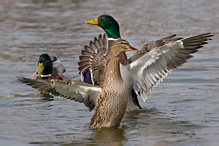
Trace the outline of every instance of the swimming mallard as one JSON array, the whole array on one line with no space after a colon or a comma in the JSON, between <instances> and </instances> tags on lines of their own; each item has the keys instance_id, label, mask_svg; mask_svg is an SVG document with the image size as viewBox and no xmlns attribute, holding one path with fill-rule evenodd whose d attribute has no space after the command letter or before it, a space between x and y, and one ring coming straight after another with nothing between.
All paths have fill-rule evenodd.
<instances>
[{"instance_id":1,"label":"swimming mallard","mask_svg":"<svg viewBox=\"0 0 219 146\"><path fill-rule=\"evenodd\" d=\"M60 62L60 60L59 62L55 56L52 61L50 57L48 54L43 54L41 55L40 55L38 63L38 67L35 73L33 74L32 79L64 79L65 77L65 75L66 71L64 67Z\"/></svg>"},{"instance_id":2,"label":"swimming mallard","mask_svg":"<svg viewBox=\"0 0 219 146\"><path fill-rule=\"evenodd\" d=\"M28 84L42 92L49 93L56 95L62 96L69 99L84 103L91 111L96 105L96 110L91 120L90 125L91 128L114 127L118 127L123 117L126 110L128 97L126 86L121 76L120 71L119 62L119 58L122 53L126 51L138 51L132 47L127 41L121 39L114 42L108 54L108 58L105 69L104 76L104 80L102 86L96 86L92 85L82 82L76 82L69 80L62 80L54 79L50 81L46 80L36 80L20 77L19 80L24 83ZM102 44L100 43L104 41L101 39L99 42L97 39L96 43ZM105 49L104 47L101 48Z\"/></svg>"},{"instance_id":3,"label":"swimming mallard","mask_svg":"<svg viewBox=\"0 0 219 146\"><path fill-rule=\"evenodd\" d=\"M121 74L126 85L128 90L128 96L129 94L127 111L131 111L136 109L141 108L139 104L137 96L140 95L144 101L147 99L147 96L150 92L153 89L174 69L180 66L193 56L190 54L197 52L199 48L203 47L204 44L207 44L208 39L213 36L210 32L203 34L183 39L175 37L177 35L171 35L156 41L153 41L147 44L142 47L141 51L135 54L128 59L125 53L122 53L120 60L120 64ZM106 63L108 52L100 48L98 48L99 44L95 43L97 39L95 38L94 42L90 42L90 46L85 46L85 50L82 51L82 55L80 56L79 69L80 73L82 77L82 81L95 85L99 85L102 81L101 77L102 77L104 71L104 67ZM85 23L99 26L104 30L108 38L108 47L109 51L113 42L121 38L119 29L119 25L115 19L111 16L107 15L101 15L96 19L89 21L85 22ZM104 43L105 46L107 43Z\"/></svg>"}]
</instances>

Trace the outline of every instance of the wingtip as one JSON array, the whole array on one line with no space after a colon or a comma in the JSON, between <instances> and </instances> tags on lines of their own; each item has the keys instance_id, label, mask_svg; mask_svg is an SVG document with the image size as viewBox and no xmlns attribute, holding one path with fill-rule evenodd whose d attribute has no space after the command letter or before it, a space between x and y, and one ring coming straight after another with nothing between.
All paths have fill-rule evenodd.
<instances>
[{"instance_id":1,"label":"wingtip","mask_svg":"<svg viewBox=\"0 0 219 146\"><path fill-rule=\"evenodd\" d=\"M18 76L16 77L19 82L25 83L25 79L28 79L22 76Z\"/></svg>"},{"instance_id":2,"label":"wingtip","mask_svg":"<svg viewBox=\"0 0 219 146\"><path fill-rule=\"evenodd\" d=\"M148 97L146 92L143 92L142 94L141 92L141 96L144 102L145 102Z\"/></svg>"}]
</instances>

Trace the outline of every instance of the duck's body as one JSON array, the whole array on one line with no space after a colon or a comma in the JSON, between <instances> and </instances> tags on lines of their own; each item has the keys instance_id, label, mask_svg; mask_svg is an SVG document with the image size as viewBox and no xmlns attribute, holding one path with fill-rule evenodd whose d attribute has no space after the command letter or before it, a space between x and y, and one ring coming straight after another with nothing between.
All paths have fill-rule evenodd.
<instances>
[{"instance_id":1,"label":"duck's body","mask_svg":"<svg viewBox=\"0 0 219 146\"><path fill-rule=\"evenodd\" d=\"M96 37L92 43L91 41L89 46L85 46L85 50L82 50L82 55L80 56L79 69L81 76L82 81L94 85L102 86L102 85L104 78L104 71L105 69L108 56L108 52L109 52L112 45L115 41L120 40L118 39L108 40L108 43L107 43L106 42L107 40L105 35L104 34L102 38L101 34L98 39ZM126 109L128 111L132 111L141 108L137 98L137 95L133 89L133 82L129 72L128 71L128 61L125 53L123 52L122 52L119 59L119 64L121 72L122 79L123 79L127 89L128 97L128 105ZM107 44L108 44L108 46L107 48Z\"/></svg>"},{"instance_id":2,"label":"duck's body","mask_svg":"<svg viewBox=\"0 0 219 146\"><path fill-rule=\"evenodd\" d=\"M147 94L159 84L172 70L180 66L193 56L189 55L196 52L197 52L199 48L204 47L201 45L207 44L207 42L213 35L209 33L199 35L185 39L174 37L177 35L171 35L156 41L153 41L143 46L140 52L137 53L128 59L125 53L123 52L120 57L120 65L121 75L125 83L127 89L128 97L128 105L126 110L129 111L135 110L141 108L137 96L140 95L144 101L147 99ZM119 25L115 19L111 16L107 15L102 15L95 19L90 21L84 22L88 24L97 25L102 28L107 36L108 47L106 47L106 43L99 44L95 43L97 39L90 43L90 46L85 46L85 50L82 51L82 55L80 56L79 69L80 73L82 77L82 81L95 85L99 85L102 79L100 78L102 70L104 70L105 63L107 59L107 49L103 50L103 45L110 51L111 46L113 42L121 38L120 34ZM104 42L106 38L104 34L103 38ZM102 39L101 34L98 40Z\"/></svg>"},{"instance_id":3,"label":"duck's body","mask_svg":"<svg viewBox=\"0 0 219 146\"><path fill-rule=\"evenodd\" d=\"M92 110L96 105L96 110L90 122L90 128L101 128L105 127L115 128L119 126L122 119L125 113L127 106L127 102L128 98L127 91L126 87L120 73L119 58L121 54L126 51L137 51L133 48L124 40L119 40L114 42L112 47L108 55L106 66L104 70L104 79L101 86L94 86L86 83L80 82L76 82L69 80L59 80L57 79L50 82L43 80L36 80L24 78L18 79L22 82L32 86L33 88L37 88L39 91L61 96L65 98L71 99L77 101L82 102Z\"/></svg>"},{"instance_id":4,"label":"duck's body","mask_svg":"<svg viewBox=\"0 0 219 146\"><path fill-rule=\"evenodd\" d=\"M128 97L127 90L120 73L119 64L119 58L112 58L114 59L110 59L107 65L106 72L110 72L111 76L105 77L103 85L103 90L98 99L98 100L95 113L91 120L90 125L91 128L102 127L118 127L126 110ZM115 66L117 67L115 69L114 65Z\"/></svg>"}]
</instances>

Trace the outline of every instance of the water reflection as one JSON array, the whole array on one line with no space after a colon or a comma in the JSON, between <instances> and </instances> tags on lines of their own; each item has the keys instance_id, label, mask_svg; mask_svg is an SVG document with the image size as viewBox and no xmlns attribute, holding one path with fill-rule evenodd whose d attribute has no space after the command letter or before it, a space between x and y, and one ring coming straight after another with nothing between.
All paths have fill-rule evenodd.
<instances>
[{"instance_id":1,"label":"water reflection","mask_svg":"<svg viewBox=\"0 0 219 146\"><path fill-rule=\"evenodd\" d=\"M108 129L102 128L104 129L100 129L95 132L95 139L98 140L99 144L102 145L106 145L104 144L111 145L120 146L124 144L122 143L128 139L125 136L125 131L122 129Z\"/></svg>"},{"instance_id":2,"label":"water reflection","mask_svg":"<svg viewBox=\"0 0 219 146\"><path fill-rule=\"evenodd\" d=\"M133 138L134 135L139 135L133 139L137 141L144 140L145 140L143 143L147 144L146 140L147 141L154 141L154 144L170 144L171 139L174 141L186 141L189 139L193 139L193 141L200 141L200 139L196 138L196 133L194 132L204 127L193 123L189 121L181 121L179 117L168 117L168 115L164 113L160 112L156 109L143 109L145 110L141 110L141 112L129 113L124 118L125 122L123 123L125 126L126 131L126 135L130 135L126 138ZM169 138L170 134L172 138Z\"/></svg>"}]
</instances>

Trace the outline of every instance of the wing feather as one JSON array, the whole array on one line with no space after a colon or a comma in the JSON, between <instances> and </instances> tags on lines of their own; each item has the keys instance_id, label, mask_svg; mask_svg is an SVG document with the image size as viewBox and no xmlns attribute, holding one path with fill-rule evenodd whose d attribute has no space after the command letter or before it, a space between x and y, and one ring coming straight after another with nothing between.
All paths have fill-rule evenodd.
<instances>
[{"instance_id":1,"label":"wing feather","mask_svg":"<svg viewBox=\"0 0 219 146\"><path fill-rule=\"evenodd\" d=\"M85 50L82 50L82 54L79 58L80 60L78 64L79 65L78 69L80 74L81 74L82 82L84 78L84 73L89 70L91 75L92 81L94 85L100 85L103 81L103 74L106 66L107 50L107 39L105 34L103 35L100 34L98 38L98 40L95 36L93 43L91 40L90 42L90 46L85 46Z\"/></svg>"},{"instance_id":2,"label":"wing feather","mask_svg":"<svg viewBox=\"0 0 219 146\"><path fill-rule=\"evenodd\" d=\"M146 46L147 48L148 49L146 53L142 53L140 57L137 59L132 59L131 63L129 65L129 70L132 76L133 76L134 86L136 91L134 92L140 93L140 94L144 101L147 99L147 95L169 74L172 70L177 68L187 61L188 59L192 57L191 53L194 53L198 51L198 49L202 48L204 44L207 44L210 39L213 35L211 33L207 33L199 35L183 39L176 39L176 41L172 41L172 37L176 36L174 35L170 36L166 38L163 38L162 42L167 42L169 43L160 46L153 43ZM150 47L153 46L153 48Z\"/></svg>"},{"instance_id":3,"label":"wing feather","mask_svg":"<svg viewBox=\"0 0 219 146\"><path fill-rule=\"evenodd\" d=\"M40 90L38 91L58 96L60 96L67 99L73 100L78 102L83 103L88 107L90 111L96 106L98 97L101 92L101 88L97 86L95 86L85 83L81 82L77 82L70 80L63 80L65 81L57 80L36 80L23 77L18 77L18 80L34 88Z\"/></svg>"}]
</instances>

